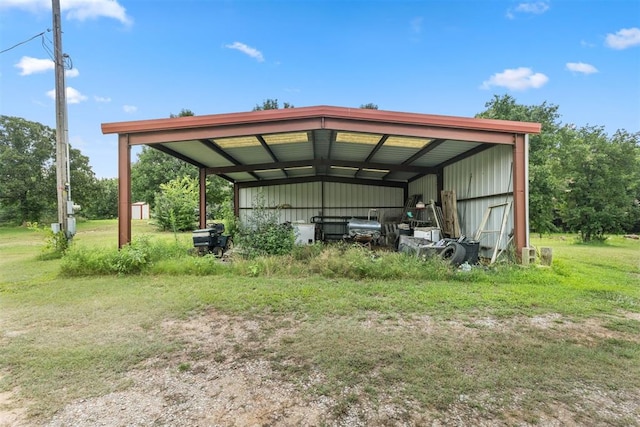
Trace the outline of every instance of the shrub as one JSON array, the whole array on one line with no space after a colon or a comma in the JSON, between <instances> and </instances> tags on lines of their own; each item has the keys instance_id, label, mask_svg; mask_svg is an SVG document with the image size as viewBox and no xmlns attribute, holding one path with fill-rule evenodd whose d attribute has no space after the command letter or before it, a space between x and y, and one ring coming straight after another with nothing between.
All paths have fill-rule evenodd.
<instances>
[{"instance_id":1,"label":"shrub","mask_svg":"<svg viewBox=\"0 0 640 427\"><path fill-rule=\"evenodd\" d=\"M154 219L156 226L163 231L174 231L172 232L192 230L197 220L198 204L198 183L196 179L187 176L174 179L165 184L160 184L161 192L155 196Z\"/></svg>"},{"instance_id":2,"label":"shrub","mask_svg":"<svg viewBox=\"0 0 640 427\"><path fill-rule=\"evenodd\" d=\"M238 231L235 243L241 248L243 256L247 258L254 258L259 256L272 255L283 255L291 253L295 244L295 234L293 229L290 224L279 224L279 210L267 208L263 195L259 193L256 197L252 210L244 224L239 225Z\"/></svg>"},{"instance_id":3,"label":"shrub","mask_svg":"<svg viewBox=\"0 0 640 427\"><path fill-rule=\"evenodd\" d=\"M425 260L402 253L390 252L373 252L358 245L339 244L328 246L317 255L306 260L311 273L321 275L325 277L342 277L354 279L401 279L444 280L454 273L453 267L436 257Z\"/></svg>"}]
</instances>

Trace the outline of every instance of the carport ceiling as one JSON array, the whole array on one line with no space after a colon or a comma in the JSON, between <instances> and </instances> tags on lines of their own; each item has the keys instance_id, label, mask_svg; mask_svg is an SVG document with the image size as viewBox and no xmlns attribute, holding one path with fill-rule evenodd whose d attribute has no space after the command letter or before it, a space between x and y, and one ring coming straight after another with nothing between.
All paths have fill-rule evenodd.
<instances>
[{"instance_id":1,"label":"carport ceiling","mask_svg":"<svg viewBox=\"0 0 640 427\"><path fill-rule=\"evenodd\" d=\"M497 144L513 145L517 134L540 133L540 124L497 120L480 119L323 106L297 108L102 124L104 134L116 133L131 146L145 144L206 170L206 174L217 174L232 182L246 186L301 182L318 179L379 185L403 185L424 175L438 172L443 167Z\"/></svg>"}]
</instances>

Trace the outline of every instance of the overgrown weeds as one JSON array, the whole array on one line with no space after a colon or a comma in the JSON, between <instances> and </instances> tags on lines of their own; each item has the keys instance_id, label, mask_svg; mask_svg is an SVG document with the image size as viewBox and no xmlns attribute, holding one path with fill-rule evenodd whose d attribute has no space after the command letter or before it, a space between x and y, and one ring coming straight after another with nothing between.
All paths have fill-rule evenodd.
<instances>
[{"instance_id":1,"label":"overgrown weeds","mask_svg":"<svg viewBox=\"0 0 640 427\"><path fill-rule=\"evenodd\" d=\"M171 242L160 240L153 240L145 235L135 239L129 244L124 246L120 249L114 248L98 248L75 245L66 252L61 262L61 274L68 276L76 276L138 274L145 272L152 272L152 266L156 263L178 258L184 258L188 250L177 241Z\"/></svg>"},{"instance_id":2,"label":"overgrown weeds","mask_svg":"<svg viewBox=\"0 0 640 427\"><path fill-rule=\"evenodd\" d=\"M42 249L40 259L45 260L59 259L64 255L71 245L71 242L62 230L55 232L49 227L43 226L36 222L27 223L27 228L43 235L45 243Z\"/></svg>"},{"instance_id":3,"label":"overgrown weeds","mask_svg":"<svg viewBox=\"0 0 640 427\"><path fill-rule=\"evenodd\" d=\"M293 228L290 224L280 224L279 209L274 209L267 206L267 201L262 193L258 193L254 201L251 212L242 224L239 224L235 242L241 250L242 257L249 259L272 255L289 255L293 250L296 237Z\"/></svg>"}]
</instances>

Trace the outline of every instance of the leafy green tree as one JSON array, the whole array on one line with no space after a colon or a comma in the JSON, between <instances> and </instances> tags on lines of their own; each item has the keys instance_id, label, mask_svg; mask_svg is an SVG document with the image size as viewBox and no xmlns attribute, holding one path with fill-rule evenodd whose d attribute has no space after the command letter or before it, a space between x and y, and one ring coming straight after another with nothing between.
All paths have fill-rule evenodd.
<instances>
[{"instance_id":1,"label":"leafy green tree","mask_svg":"<svg viewBox=\"0 0 640 427\"><path fill-rule=\"evenodd\" d=\"M103 178L95 182L95 196L94 200L87 204L86 209L83 205L82 214L91 219L110 219L118 217L118 178Z\"/></svg>"},{"instance_id":2,"label":"leafy green tree","mask_svg":"<svg viewBox=\"0 0 640 427\"><path fill-rule=\"evenodd\" d=\"M501 96L495 95L493 99L485 104L486 110L475 117L541 123L542 129L540 135L531 135L529 141L529 192L530 222L531 228L541 234L555 230L554 221L557 216L556 206L559 195L559 182L552 169L551 160L556 156L557 140L557 133L561 125L558 112L558 106L550 105L545 102L538 106L529 106L518 104L514 98L508 95Z\"/></svg>"},{"instance_id":3,"label":"leafy green tree","mask_svg":"<svg viewBox=\"0 0 640 427\"><path fill-rule=\"evenodd\" d=\"M378 110L378 105L373 103L366 103L368 104L363 104L358 108L363 109L369 109Z\"/></svg>"},{"instance_id":4,"label":"leafy green tree","mask_svg":"<svg viewBox=\"0 0 640 427\"><path fill-rule=\"evenodd\" d=\"M153 212L156 225L160 230L181 231L193 230L197 220L198 196L198 181L188 176L172 179L167 183L160 184L160 191L155 198L155 204Z\"/></svg>"},{"instance_id":5,"label":"leafy green tree","mask_svg":"<svg viewBox=\"0 0 640 427\"><path fill-rule=\"evenodd\" d=\"M16 117L0 116L0 220L16 223L30 222L53 221L57 219L56 160L56 132L47 126ZM72 200L86 208L95 202L96 180L88 159L80 150L69 147L69 161L71 192Z\"/></svg>"},{"instance_id":6,"label":"leafy green tree","mask_svg":"<svg viewBox=\"0 0 640 427\"><path fill-rule=\"evenodd\" d=\"M82 208L78 214L82 216L85 209L90 209L94 203L101 203L98 192L99 188L97 183L97 179L89 163L89 157L82 155L79 149L70 148L69 152L71 193L71 197L75 204L79 204Z\"/></svg>"},{"instance_id":7,"label":"leafy green tree","mask_svg":"<svg viewBox=\"0 0 640 427\"><path fill-rule=\"evenodd\" d=\"M192 165L158 150L145 146L139 154L131 169L131 188L133 201L145 201L151 206L155 206L155 196L160 190L160 186L175 178L181 178L187 176L194 179L198 179L198 168ZM221 218L230 207L232 188L228 182L217 176L207 176L206 190L209 215L216 218ZM193 111L183 108L178 115L171 114L171 118L190 116L194 116Z\"/></svg>"},{"instance_id":8,"label":"leafy green tree","mask_svg":"<svg viewBox=\"0 0 640 427\"><path fill-rule=\"evenodd\" d=\"M277 99L265 99L262 104L256 104L252 111L259 111L266 110L279 109L279 103ZM287 109L288 108L294 108L294 106L288 102L284 102L283 107L283 108Z\"/></svg>"},{"instance_id":9,"label":"leafy green tree","mask_svg":"<svg viewBox=\"0 0 640 427\"><path fill-rule=\"evenodd\" d=\"M192 111L188 109L181 109L180 113L178 115L174 115L173 113L170 114L170 118L183 117L191 116L195 116L195 113Z\"/></svg>"},{"instance_id":10,"label":"leafy green tree","mask_svg":"<svg viewBox=\"0 0 640 427\"><path fill-rule=\"evenodd\" d=\"M133 201L145 201L151 206L155 206L155 198L162 185L175 178L187 177L198 179L198 168L181 160L149 147L144 147L138 155L137 161L132 165L131 174L132 197ZM230 208L232 189L231 184L218 176L208 176L206 186L208 210L210 217L219 218Z\"/></svg>"},{"instance_id":11,"label":"leafy green tree","mask_svg":"<svg viewBox=\"0 0 640 427\"><path fill-rule=\"evenodd\" d=\"M168 182L172 179L179 177L187 176L195 178L198 173L198 169L192 165L158 150L145 146L138 155L136 162L132 165L131 172L131 183L132 201L136 202L141 201L149 203L150 207L155 205L155 196L160 190L160 186Z\"/></svg>"},{"instance_id":12,"label":"leafy green tree","mask_svg":"<svg viewBox=\"0 0 640 427\"><path fill-rule=\"evenodd\" d=\"M18 223L29 221L40 221L46 214L51 215L55 213L56 194L55 159L55 131L44 125L17 117L0 116L0 212L3 221Z\"/></svg>"},{"instance_id":13,"label":"leafy green tree","mask_svg":"<svg viewBox=\"0 0 640 427\"><path fill-rule=\"evenodd\" d=\"M564 195L560 203L561 218L571 231L579 232L583 242L606 240L606 233L618 233L624 231L633 219L638 187L638 151L640 147L640 134L632 135L624 131L619 131L610 139L602 127L588 126L577 129L566 126L559 132L560 152L555 167L557 175L562 176L562 187Z\"/></svg>"}]
</instances>

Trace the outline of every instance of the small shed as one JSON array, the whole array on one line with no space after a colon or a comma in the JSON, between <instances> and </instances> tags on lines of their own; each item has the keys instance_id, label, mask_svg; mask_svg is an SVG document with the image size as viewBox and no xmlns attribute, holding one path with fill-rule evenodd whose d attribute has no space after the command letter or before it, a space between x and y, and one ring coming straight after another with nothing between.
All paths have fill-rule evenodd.
<instances>
[{"instance_id":1,"label":"small shed","mask_svg":"<svg viewBox=\"0 0 640 427\"><path fill-rule=\"evenodd\" d=\"M149 219L150 215L150 209L148 203L144 202L136 202L131 205L131 220L145 220Z\"/></svg>"}]
</instances>

